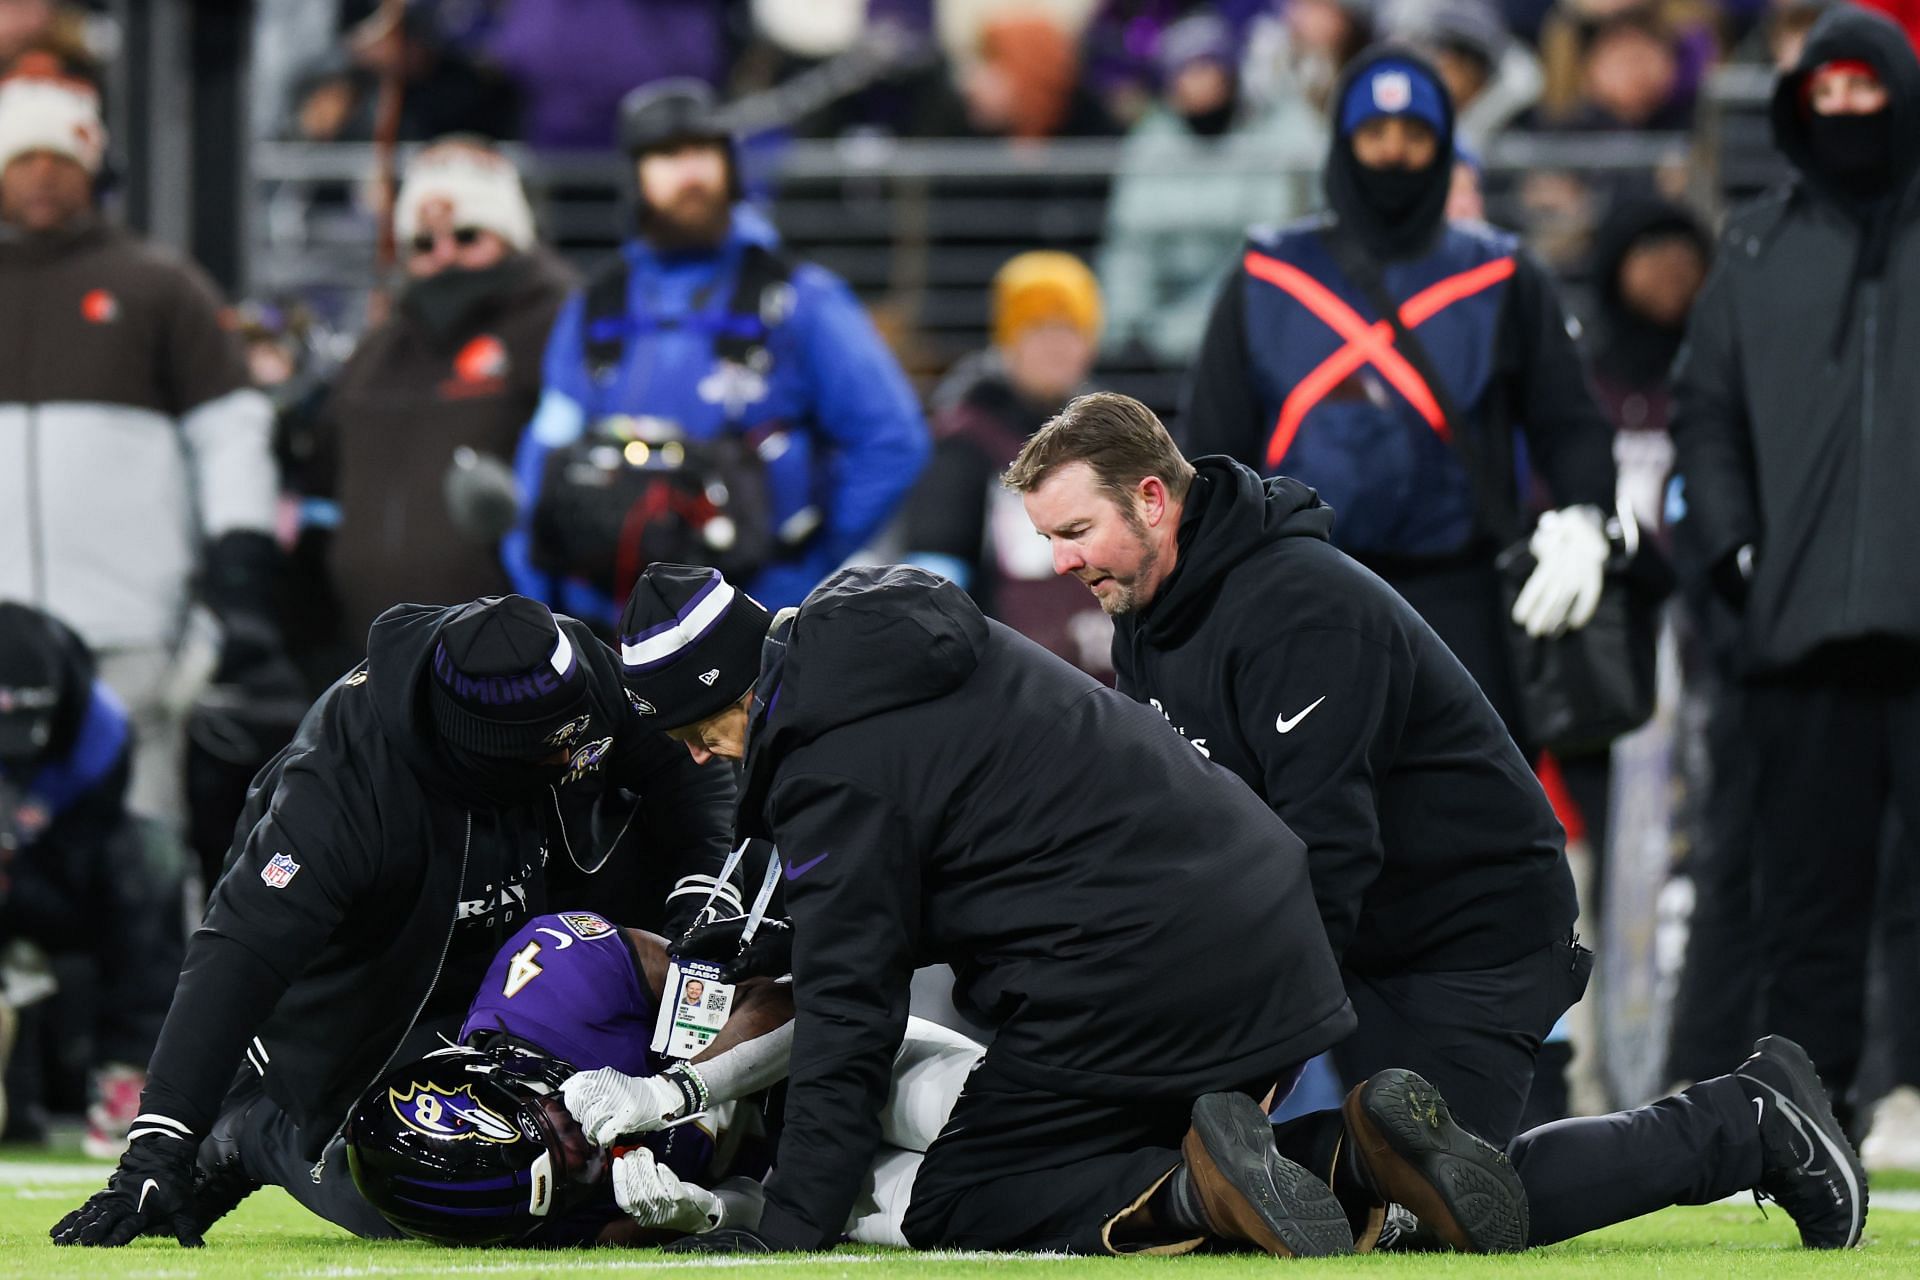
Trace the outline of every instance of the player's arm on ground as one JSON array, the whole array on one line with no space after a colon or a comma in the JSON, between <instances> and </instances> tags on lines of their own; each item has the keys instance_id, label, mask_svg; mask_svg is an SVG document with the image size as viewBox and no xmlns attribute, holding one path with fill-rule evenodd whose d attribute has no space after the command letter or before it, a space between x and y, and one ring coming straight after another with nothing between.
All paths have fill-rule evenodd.
<instances>
[{"instance_id":1,"label":"player's arm on ground","mask_svg":"<svg viewBox=\"0 0 1920 1280\"><path fill-rule=\"evenodd\" d=\"M781 777L769 797L768 810L788 871L787 895L795 931L793 976L796 1018L785 1122L760 1233L776 1249L822 1249L838 1239L880 1142L880 1118L904 1031L920 916L920 850L911 825L891 802L849 778L819 774Z\"/></svg>"},{"instance_id":2,"label":"player's arm on ground","mask_svg":"<svg viewBox=\"0 0 1920 1280\"><path fill-rule=\"evenodd\" d=\"M355 818L368 807L342 795L337 773L296 758L287 765L267 808L216 885L204 921L189 942L181 975L151 1062L142 1111L204 1136L239 1066L245 1046L291 983L305 970L376 879L378 836Z\"/></svg>"},{"instance_id":3,"label":"player's arm on ground","mask_svg":"<svg viewBox=\"0 0 1920 1280\"><path fill-rule=\"evenodd\" d=\"M1309 626L1251 643L1232 660L1234 700L1239 709L1239 731L1259 766L1263 799L1307 846L1309 871L1317 905L1336 957L1351 940L1362 902L1384 859L1376 786L1379 773L1391 761L1408 694L1395 675L1392 654L1386 645L1347 626Z\"/></svg>"}]
</instances>

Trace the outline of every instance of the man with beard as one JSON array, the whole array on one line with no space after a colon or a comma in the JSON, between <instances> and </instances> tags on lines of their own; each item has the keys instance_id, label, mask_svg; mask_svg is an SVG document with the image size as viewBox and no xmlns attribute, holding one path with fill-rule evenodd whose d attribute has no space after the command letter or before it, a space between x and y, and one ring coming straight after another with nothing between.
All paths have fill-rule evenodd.
<instances>
[{"instance_id":1,"label":"man with beard","mask_svg":"<svg viewBox=\"0 0 1920 1280\"><path fill-rule=\"evenodd\" d=\"M711 898L737 907L738 893L715 883L726 853L733 780L726 768L699 768L647 723L621 687L614 657L583 624L510 595L453 607L395 606L370 629L368 658L321 695L290 745L256 779L228 864L189 947L124 1156L104 1189L52 1229L56 1243L119 1246L150 1230L196 1245L204 1229L258 1185L281 1185L314 1212L352 1230L380 1222L350 1183L337 1140L355 1100L392 1064L420 1056L456 1031L499 946L521 922L545 910L549 867L596 873L614 853L604 831L635 829L648 856L686 872L666 905L665 928L677 934Z\"/></svg>"},{"instance_id":2,"label":"man with beard","mask_svg":"<svg viewBox=\"0 0 1920 1280\"><path fill-rule=\"evenodd\" d=\"M995 622L947 580L904 566L843 569L777 620L712 570L651 565L623 615L622 664L629 687L695 758L745 761L738 830L779 844L792 926L794 1035L785 1123L759 1229L700 1238L727 1251L812 1250L835 1242L875 1149L888 1067L906 1029L910 975L928 963L953 965L957 1007L996 1033L917 1175L902 1230L916 1247L1185 1253L1205 1244L1289 1256L1349 1253L1357 1244L1345 1210L1328 1185L1277 1149L1263 1108L1291 1090L1303 1063L1349 1033L1352 1017L1310 895L1305 848L1259 799L1186 746L1159 718ZM1355 1204L1417 1203L1453 1245L1480 1252L1522 1247L1527 1207L1507 1160L1453 1122L1442 1094L1414 1072L1387 1068L1320 1120L1349 1155L1341 1188Z\"/></svg>"},{"instance_id":3,"label":"man with beard","mask_svg":"<svg viewBox=\"0 0 1920 1280\"><path fill-rule=\"evenodd\" d=\"M1615 481L1608 426L1591 395L1552 284L1511 235L1482 224L1448 223L1443 216L1455 157L1453 108L1438 72L1412 52L1389 47L1355 60L1334 98L1335 134L1324 171L1329 213L1275 232L1255 232L1215 306L1180 423L1189 454L1225 453L1267 476L1284 472L1315 487L1339 514L1334 542L1395 586L1453 650L1524 745L1495 555L1524 530L1521 496L1528 467L1542 475L1556 509L1541 517L1529 547L1538 565L1511 612L1535 636L1584 626L1597 606L1608 549L1602 513L1613 509ZM1525 433L1526 466L1516 460L1515 429Z\"/></svg>"},{"instance_id":4,"label":"man with beard","mask_svg":"<svg viewBox=\"0 0 1920 1280\"><path fill-rule=\"evenodd\" d=\"M1760 1005L1768 1023L1806 1040L1843 1105L1860 1063L1878 849L1890 806L1920 831L1920 627L1920 511L1911 492L1920 464L1920 369L1911 356L1920 331L1911 300L1920 294L1920 66L1903 34L1883 17L1838 5L1815 23L1796 66L1780 78L1771 104L1774 139L1797 171L1791 184L1733 215L1676 364L1673 433L1686 510L1679 528L1700 551L1712 588L1739 619L1736 659L1740 733L1729 736L1714 770L1754 770L1752 861Z\"/></svg>"},{"instance_id":5,"label":"man with beard","mask_svg":"<svg viewBox=\"0 0 1920 1280\"><path fill-rule=\"evenodd\" d=\"M570 283L562 267L536 245L532 213L512 164L483 139L452 136L435 142L412 159L397 197L394 220L408 279L389 318L367 333L338 375L321 410L314 472L332 479L311 496L331 500L330 570L350 662L364 654L370 622L396 602L452 603L511 590L494 540L464 529L442 497L443 485L461 449L507 462L539 399L541 358L552 322Z\"/></svg>"},{"instance_id":6,"label":"man with beard","mask_svg":"<svg viewBox=\"0 0 1920 1280\"><path fill-rule=\"evenodd\" d=\"M560 311L547 352L542 400L515 457L530 519L504 541L504 560L519 590L611 628L633 580L651 558L723 558L754 594L775 607L795 603L878 530L908 492L929 451L926 427L907 380L844 283L818 266L785 260L772 227L742 200L737 155L710 88L676 79L636 90L622 107L621 140L635 168L638 232L613 263ZM556 549L541 507L544 492L569 482L577 449L608 442L628 466L670 474L599 529L562 539L571 555ZM575 488L556 497L554 520L566 523L593 496ZM685 530L699 545L662 543ZM731 472L700 473L725 457Z\"/></svg>"},{"instance_id":7,"label":"man with beard","mask_svg":"<svg viewBox=\"0 0 1920 1280\"><path fill-rule=\"evenodd\" d=\"M1155 707L1203 754L1235 774L1305 841L1314 896L1360 1025L1332 1054L1354 1089L1388 1063L1418 1071L1446 1095L1463 1125L1511 1155L1530 1204L1529 1246L1547 1244L1678 1203L1706 1203L1750 1188L1781 1202L1810 1248L1856 1245L1866 1217L1865 1180L1804 1051L1779 1035L1763 1038L1739 1069L1632 1112L1558 1122L1516 1135L1543 1036L1584 990L1592 956L1573 939L1574 897L1560 829L1541 787L1468 672L1399 595L1328 542L1335 514L1298 480L1268 479L1224 456L1186 461L1151 410L1124 395L1083 396L1033 438L1006 477L1053 548L1057 571L1082 579L1116 620L1114 653L1120 691ZM1278 1147L1330 1181L1354 1214L1357 1237L1383 1229L1348 1170L1338 1125L1312 1115L1280 1127Z\"/></svg>"}]
</instances>

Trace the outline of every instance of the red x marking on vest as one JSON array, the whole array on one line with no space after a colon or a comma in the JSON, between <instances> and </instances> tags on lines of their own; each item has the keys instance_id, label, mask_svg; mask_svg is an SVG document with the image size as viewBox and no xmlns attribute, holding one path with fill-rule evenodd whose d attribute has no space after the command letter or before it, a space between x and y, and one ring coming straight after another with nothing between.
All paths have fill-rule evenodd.
<instances>
[{"instance_id":1,"label":"red x marking on vest","mask_svg":"<svg viewBox=\"0 0 1920 1280\"><path fill-rule=\"evenodd\" d=\"M1347 342L1293 387L1282 406L1266 451L1266 467L1274 470L1287 453L1307 413L1363 364L1371 364L1397 389L1443 439L1451 438L1445 416L1426 381L1395 348L1393 326L1384 318L1370 324L1328 288L1295 266L1255 251L1248 251L1242 261L1248 273L1287 292ZM1514 275L1514 258L1504 257L1443 279L1412 296L1400 306L1400 321L1409 331L1449 306Z\"/></svg>"}]
</instances>

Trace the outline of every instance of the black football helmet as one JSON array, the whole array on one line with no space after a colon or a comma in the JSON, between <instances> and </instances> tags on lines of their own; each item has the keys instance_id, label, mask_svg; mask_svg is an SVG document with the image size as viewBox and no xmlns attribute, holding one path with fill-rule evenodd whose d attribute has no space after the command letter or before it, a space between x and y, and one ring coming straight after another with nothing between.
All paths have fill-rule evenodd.
<instances>
[{"instance_id":1,"label":"black football helmet","mask_svg":"<svg viewBox=\"0 0 1920 1280\"><path fill-rule=\"evenodd\" d=\"M572 1071L564 1064L520 1051L489 1051L453 1045L388 1073L360 1099L346 1129L348 1161L355 1185L385 1220L409 1236L445 1245L487 1246L514 1243L586 1198L588 1185L603 1172L604 1156L586 1145L566 1114L556 1089Z\"/></svg>"}]
</instances>

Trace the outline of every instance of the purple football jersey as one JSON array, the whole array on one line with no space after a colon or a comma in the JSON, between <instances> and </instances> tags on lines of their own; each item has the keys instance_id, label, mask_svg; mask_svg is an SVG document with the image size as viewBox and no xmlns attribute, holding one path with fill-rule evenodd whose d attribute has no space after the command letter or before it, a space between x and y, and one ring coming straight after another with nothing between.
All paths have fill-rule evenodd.
<instances>
[{"instance_id":1,"label":"purple football jersey","mask_svg":"<svg viewBox=\"0 0 1920 1280\"><path fill-rule=\"evenodd\" d=\"M668 1064L649 1053L656 1003L643 983L636 956L621 929L591 912L566 912L533 917L500 949L471 1004L459 1037L464 1041L475 1032L500 1030L539 1047L581 1071L610 1066L630 1075L652 1075Z\"/></svg>"},{"instance_id":2,"label":"purple football jersey","mask_svg":"<svg viewBox=\"0 0 1920 1280\"><path fill-rule=\"evenodd\" d=\"M646 987L633 948L620 928L595 913L574 911L535 916L500 949L471 1005L459 1036L462 1043L478 1031L503 1031L584 1071L610 1066L633 1077L655 1075L669 1063L649 1052L657 1004ZM700 1124L688 1124L646 1136L642 1143L679 1176L698 1180L708 1176L715 1149L713 1137Z\"/></svg>"}]
</instances>

